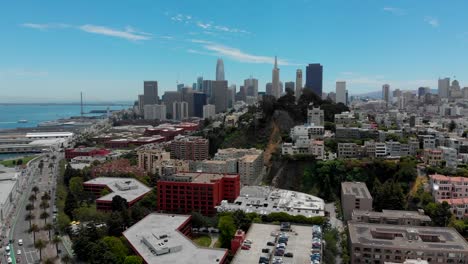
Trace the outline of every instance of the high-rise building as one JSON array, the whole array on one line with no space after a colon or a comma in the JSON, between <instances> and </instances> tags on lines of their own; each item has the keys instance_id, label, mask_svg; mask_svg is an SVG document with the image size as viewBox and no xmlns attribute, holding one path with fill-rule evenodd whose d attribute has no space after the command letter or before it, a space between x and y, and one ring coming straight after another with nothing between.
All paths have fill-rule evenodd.
<instances>
[{"instance_id":1,"label":"high-rise building","mask_svg":"<svg viewBox=\"0 0 468 264\"><path fill-rule=\"evenodd\" d=\"M211 117L215 116L216 112L215 107L216 106L211 104L207 104L203 106L203 119L211 118Z\"/></svg>"},{"instance_id":2,"label":"high-rise building","mask_svg":"<svg viewBox=\"0 0 468 264\"><path fill-rule=\"evenodd\" d=\"M236 85L234 83L232 86L231 84L227 90L228 94L227 101L227 106L228 108L232 108L235 102L236 89Z\"/></svg>"},{"instance_id":3,"label":"high-rise building","mask_svg":"<svg viewBox=\"0 0 468 264\"><path fill-rule=\"evenodd\" d=\"M212 82L214 81L210 80L203 80L202 83L203 93L205 93L209 99L212 97Z\"/></svg>"},{"instance_id":4,"label":"high-rise building","mask_svg":"<svg viewBox=\"0 0 468 264\"><path fill-rule=\"evenodd\" d=\"M177 85L177 91L179 92L183 91L181 90L186 86L182 83L178 84Z\"/></svg>"},{"instance_id":5,"label":"high-rise building","mask_svg":"<svg viewBox=\"0 0 468 264\"><path fill-rule=\"evenodd\" d=\"M166 91L162 97L162 100L167 107L167 115L168 113L170 117L168 117L174 119L173 112L173 107L172 107L174 102L178 102L182 101L182 96L181 92L173 91Z\"/></svg>"},{"instance_id":6,"label":"high-rise building","mask_svg":"<svg viewBox=\"0 0 468 264\"><path fill-rule=\"evenodd\" d=\"M193 95L193 108L194 106L193 112L193 116L202 118L203 116L203 108L205 104L206 106L207 101L206 94L205 94L201 92L194 92Z\"/></svg>"},{"instance_id":7,"label":"high-rise building","mask_svg":"<svg viewBox=\"0 0 468 264\"><path fill-rule=\"evenodd\" d=\"M181 121L182 120L188 119L189 116L188 111L188 103L186 102L174 102L172 106L173 110L173 119Z\"/></svg>"},{"instance_id":8,"label":"high-rise building","mask_svg":"<svg viewBox=\"0 0 468 264\"><path fill-rule=\"evenodd\" d=\"M181 91L182 95L182 100L183 102L187 102L188 106L188 116L190 117L194 116L194 90L188 87L184 87Z\"/></svg>"},{"instance_id":9,"label":"high-rise building","mask_svg":"<svg viewBox=\"0 0 468 264\"><path fill-rule=\"evenodd\" d=\"M342 103L346 105L347 105L347 99L346 82L344 81L337 81L336 84L336 103Z\"/></svg>"},{"instance_id":10,"label":"high-rise building","mask_svg":"<svg viewBox=\"0 0 468 264\"><path fill-rule=\"evenodd\" d=\"M166 120L166 105L162 104L161 105L157 104L153 104L155 105L145 105L144 108L144 119L151 120L159 120L161 121Z\"/></svg>"},{"instance_id":11,"label":"high-rise building","mask_svg":"<svg viewBox=\"0 0 468 264\"><path fill-rule=\"evenodd\" d=\"M422 98L423 97L427 94L430 94L430 88L428 87L419 87L418 90L418 97Z\"/></svg>"},{"instance_id":12,"label":"high-rise building","mask_svg":"<svg viewBox=\"0 0 468 264\"><path fill-rule=\"evenodd\" d=\"M291 81L289 82L285 82L285 91L288 89L292 91L294 94L295 88L295 83Z\"/></svg>"},{"instance_id":13,"label":"high-rise building","mask_svg":"<svg viewBox=\"0 0 468 264\"><path fill-rule=\"evenodd\" d=\"M448 78L440 79L439 77L438 82L438 93L440 98L448 98L449 96L450 82L450 78Z\"/></svg>"},{"instance_id":14,"label":"high-rise building","mask_svg":"<svg viewBox=\"0 0 468 264\"><path fill-rule=\"evenodd\" d=\"M266 95L270 95L274 96L273 92L273 88L272 83L266 83L265 90L266 88Z\"/></svg>"},{"instance_id":15,"label":"high-rise building","mask_svg":"<svg viewBox=\"0 0 468 264\"><path fill-rule=\"evenodd\" d=\"M250 77L249 79L245 79L244 82L245 96L252 96L257 97L258 95L258 79L257 79Z\"/></svg>"},{"instance_id":16,"label":"high-rise building","mask_svg":"<svg viewBox=\"0 0 468 264\"><path fill-rule=\"evenodd\" d=\"M323 67L320 63L317 63L313 64L309 64L306 68L306 81L305 88L310 90L314 92L317 96L321 97L323 89Z\"/></svg>"},{"instance_id":17,"label":"high-rise building","mask_svg":"<svg viewBox=\"0 0 468 264\"><path fill-rule=\"evenodd\" d=\"M228 85L227 81L213 81L212 84L212 96L211 101L215 106L216 110L216 114L217 113L223 112L227 110L228 98L228 92L227 85Z\"/></svg>"},{"instance_id":18,"label":"high-rise building","mask_svg":"<svg viewBox=\"0 0 468 264\"><path fill-rule=\"evenodd\" d=\"M295 91L296 100L300 100L299 99L302 94L302 86L303 84L302 71L301 69L297 69L296 72L296 81L295 86L296 84Z\"/></svg>"},{"instance_id":19,"label":"high-rise building","mask_svg":"<svg viewBox=\"0 0 468 264\"><path fill-rule=\"evenodd\" d=\"M203 92L203 77L201 76L197 78L197 89L195 90L202 92Z\"/></svg>"},{"instance_id":20,"label":"high-rise building","mask_svg":"<svg viewBox=\"0 0 468 264\"><path fill-rule=\"evenodd\" d=\"M224 65L223 60L220 58L218 58L216 68L216 81L223 81L225 80Z\"/></svg>"},{"instance_id":21,"label":"high-rise building","mask_svg":"<svg viewBox=\"0 0 468 264\"><path fill-rule=\"evenodd\" d=\"M384 102L385 102L387 107L388 107L388 105L390 101L390 85L388 84L384 84L382 87L382 98Z\"/></svg>"},{"instance_id":22,"label":"high-rise building","mask_svg":"<svg viewBox=\"0 0 468 264\"><path fill-rule=\"evenodd\" d=\"M272 95L276 97L277 99L281 97L281 90L279 78L279 73L280 69L277 66L277 58L275 55L274 69L273 67L272 74Z\"/></svg>"},{"instance_id":23,"label":"high-rise building","mask_svg":"<svg viewBox=\"0 0 468 264\"><path fill-rule=\"evenodd\" d=\"M171 158L181 159L186 160L204 160L209 158L209 140L202 137L192 136L187 136L177 135L171 142L170 146Z\"/></svg>"},{"instance_id":24,"label":"high-rise building","mask_svg":"<svg viewBox=\"0 0 468 264\"><path fill-rule=\"evenodd\" d=\"M144 94L143 105L153 104L157 104L159 100L158 95L158 82L156 81L144 81Z\"/></svg>"}]
</instances>

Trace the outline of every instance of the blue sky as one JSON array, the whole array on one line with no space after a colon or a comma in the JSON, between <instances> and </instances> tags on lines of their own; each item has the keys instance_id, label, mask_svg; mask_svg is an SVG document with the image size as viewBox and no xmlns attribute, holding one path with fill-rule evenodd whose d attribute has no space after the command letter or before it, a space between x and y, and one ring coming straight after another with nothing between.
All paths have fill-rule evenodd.
<instances>
[{"instance_id":1,"label":"blue sky","mask_svg":"<svg viewBox=\"0 0 468 264\"><path fill-rule=\"evenodd\" d=\"M468 86L468 73L466 63L468 56L468 21L466 17L468 1L460 0L391 1L369 0L304 0L168 1L3 1L0 5L0 29L2 33L0 48L0 101L36 101L77 100L82 90L88 100L114 101L119 100L135 100L142 91L142 80L159 80L160 94L176 88L176 81L191 85L200 74L206 79L214 79L217 56L223 58L226 77L231 84L240 84L251 75L259 79L260 91L270 81L273 58L276 54L280 61L280 79L284 82L294 80L297 67L305 70L305 64L320 62L324 67L324 91L333 91L335 80L346 80L351 94L380 90L383 83L389 83L392 88L415 89L420 86L436 87L438 77L457 77L462 86Z\"/></svg>"}]
</instances>

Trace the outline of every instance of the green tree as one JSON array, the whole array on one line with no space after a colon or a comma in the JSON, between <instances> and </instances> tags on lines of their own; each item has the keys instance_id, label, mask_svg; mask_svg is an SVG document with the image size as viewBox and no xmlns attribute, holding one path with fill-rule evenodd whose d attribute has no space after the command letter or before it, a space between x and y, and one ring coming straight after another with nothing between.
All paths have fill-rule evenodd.
<instances>
[{"instance_id":1,"label":"green tree","mask_svg":"<svg viewBox=\"0 0 468 264\"><path fill-rule=\"evenodd\" d=\"M40 260L42 260L42 250L47 246L47 242L41 239L37 239L39 240L35 241L34 246L38 251L39 249L40 255Z\"/></svg>"},{"instance_id":2,"label":"green tree","mask_svg":"<svg viewBox=\"0 0 468 264\"><path fill-rule=\"evenodd\" d=\"M66 264L70 263L72 261L71 257L67 254L61 257L61 261Z\"/></svg>"},{"instance_id":3,"label":"green tree","mask_svg":"<svg viewBox=\"0 0 468 264\"><path fill-rule=\"evenodd\" d=\"M441 203L436 203L432 202L427 205L424 209L427 215L431 217L432 221L436 226L445 227L450 223L450 218L451 220L452 214L450 209L450 205L446 202L445 201Z\"/></svg>"},{"instance_id":4,"label":"green tree","mask_svg":"<svg viewBox=\"0 0 468 264\"><path fill-rule=\"evenodd\" d=\"M42 200L40 204L40 208L44 210L50 207L49 203L45 200Z\"/></svg>"},{"instance_id":5,"label":"green tree","mask_svg":"<svg viewBox=\"0 0 468 264\"><path fill-rule=\"evenodd\" d=\"M125 259L124 264L143 264L143 260L140 256L130 255L132 256L127 256Z\"/></svg>"},{"instance_id":6,"label":"green tree","mask_svg":"<svg viewBox=\"0 0 468 264\"><path fill-rule=\"evenodd\" d=\"M122 211L128 209L128 204L127 200L118 195L117 195L113 197L111 205L112 211Z\"/></svg>"},{"instance_id":7,"label":"green tree","mask_svg":"<svg viewBox=\"0 0 468 264\"><path fill-rule=\"evenodd\" d=\"M38 225L34 224L32 224L28 231L29 233L33 233L33 241L36 242L35 238L35 234L40 231L40 229Z\"/></svg>"},{"instance_id":8,"label":"green tree","mask_svg":"<svg viewBox=\"0 0 468 264\"><path fill-rule=\"evenodd\" d=\"M223 247L229 248L230 244L231 241L236 231L236 226L234 222L234 219L229 215L224 215L226 216L221 216L219 220L218 227L220 231L219 240L221 244L222 248Z\"/></svg>"},{"instance_id":9,"label":"green tree","mask_svg":"<svg viewBox=\"0 0 468 264\"><path fill-rule=\"evenodd\" d=\"M84 191L83 186L83 178L81 177L74 177L70 179L69 185L70 193L78 200L82 200L79 198L81 198Z\"/></svg>"},{"instance_id":10,"label":"green tree","mask_svg":"<svg viewBox=\"0 0 468 264\"><path fill-rule=\"evenodd\" d=\"M34 203L37 199L36 195L32 194L31 194L28 199L33 205Z\"/></svg>"},{"instance_id":11,"label":"green tree","mask_svg":"<svg viewBox=\"0 0 468 264\"><path fill-rule=\"evenodd\" d=\"M453 119L449 124L448 127L449 131L452 132L456 129L457 125Z\"/></svg>"},{"instance_id":12,"label":"green tree","mask_svg":"<svg viewBox=\"0 0 468 264\"><path fill-rule=\"evenodd\" d=\"M102 240L117 259L119 263L123 263L126 257L129 253L128 249L119 238L115 237L107 236L102 239Z\"/></svg>"}]
</instances>

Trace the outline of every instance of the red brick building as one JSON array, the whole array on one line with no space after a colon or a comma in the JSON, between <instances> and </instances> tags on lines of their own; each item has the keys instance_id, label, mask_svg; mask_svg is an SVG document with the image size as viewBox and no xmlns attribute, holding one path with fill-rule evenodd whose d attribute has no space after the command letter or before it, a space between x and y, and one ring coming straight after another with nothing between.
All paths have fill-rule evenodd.
<instances>
[{"instance_id":1,"label":"red brick building","mask_svg":"<svg viewBox=\"0 0 468 264\"><path fill-rule=\"evenodd\" d=\"M189 213L196 211L204 215L214 215L216 212L216 206L220 204L222 200L227 200L232 203L240 194L240 179L239 175L190 172L179 173L160 179L157 184L158 200L158 210L165 212L182 213Z\"/></svg>"},{"instance_id":2,"label":"red brick building","mask_svg":"<svg viewBox=\"0 0 468 264\"><path fill-rule=\"evenodd\" d=\"M202 137L190 136L178 136L171 142L170 147L171 157L176 159L189 160L204 160L209 158L209 140Z\"/></svg>"},{"instance_id":3,"label":"red brick building","mask_svg":"<svg viewBox=\"0 0 468 264\"><path fill-rule=\"evenodd\" d=\"M89 147L81 147L77 148L73 148L67 149L65 151L65 157L68 161L76 157L81 156L93 156L91 157L98 156L103 156L107 155L111 152L110 151L106 149L101 149Z\"/></svg>"}]
</instances>

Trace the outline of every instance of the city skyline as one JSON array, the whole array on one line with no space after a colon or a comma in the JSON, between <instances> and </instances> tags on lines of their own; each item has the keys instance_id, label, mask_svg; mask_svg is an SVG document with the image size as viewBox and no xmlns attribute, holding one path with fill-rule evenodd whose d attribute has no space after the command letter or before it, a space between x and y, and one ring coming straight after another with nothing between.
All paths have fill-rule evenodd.
<instances>
[{"instance_id":1,"label":"city skyline","mask_svg":"<svg viewBox=\"0 0 468 264\"><path fill-rule=\"evenodd\" d=\"M0 63L0 84L3 101L46 101L51 99L76 101L81 90L89 101L122 100L134 100L144 80L158 80L160 97L165 91L176 90L177 81L191 87L200 75L206 80L215 80L215 68L217 57L223 59L227 83L239 86L249 75L259 80L259 90L264 91L265 84L270 81L274 56L279 56L280 82L295 81L296 70L300 69L305 73L307 63L323 64L323 91L334 91L336 80L346 81L350 95L378 91L387 82L393 89L416 90L421 86L429 86L436 90L439 77L456 77L464 87L468 76L463 71L462 57L468 56L468 29L456 22L468 5L461 1L455 1L449 6L433 1L427 1L423 7L401 1L364 2L358 7L353 7L355 1L330 1L326 3L315 3L311 1L295 1L294 5L282 2L272 5L242 1L212 7L208 2L186 3L142 3L132 6L132 11L141 12L139 16L129 15L123 4L115 3L115 15L105 15L108 5L84 2L69 4L29 3L29 12L23 12L23 5L18 3L4 3L1 13L4 22L2 28L6 40L0 53L3 59ZM297 10L294 20L282 19L267 24L263 21L270 13L279 12L287 19L291 10ZM85 20L67 10L84 10L91 6L93 10ZM239 16L248 5L250 13L258 17L247 20ZM313 17L307 13L316 9L328 11L316 13ZM291 41L290 35L299 36ZM362 18L356 19L356 11ZM442 42L446 48L441 50Z\"/></svg>"}]
</instances>

